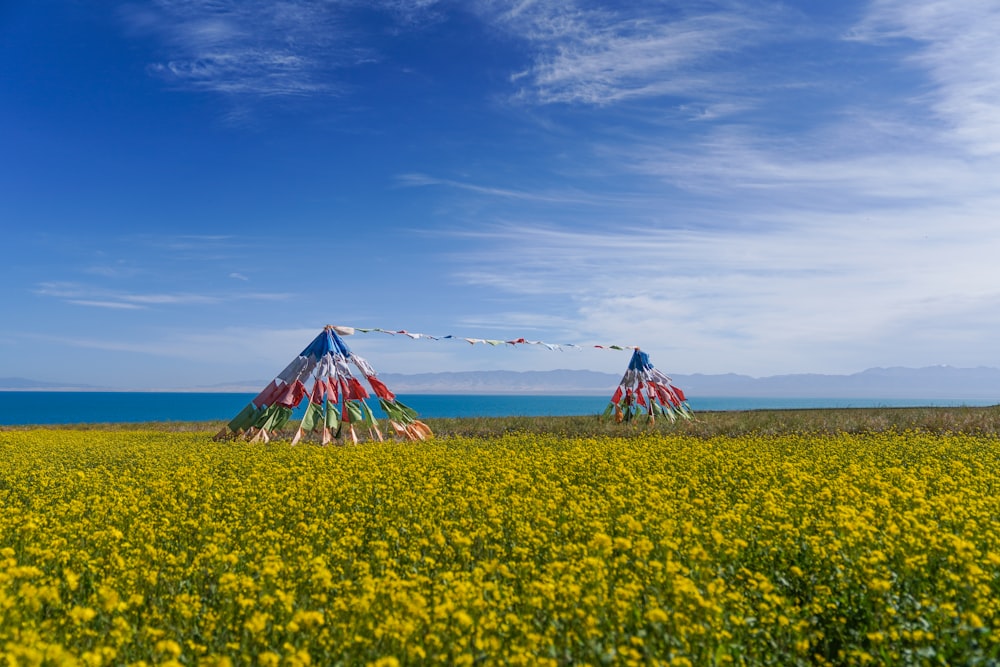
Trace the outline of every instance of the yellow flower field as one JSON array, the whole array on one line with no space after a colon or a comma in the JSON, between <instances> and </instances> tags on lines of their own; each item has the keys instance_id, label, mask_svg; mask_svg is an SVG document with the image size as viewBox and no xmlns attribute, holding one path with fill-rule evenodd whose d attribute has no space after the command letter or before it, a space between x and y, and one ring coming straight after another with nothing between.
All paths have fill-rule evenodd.
<instances>
[{"instance_id":1,"label":"yellow flower field","mask_svg":"<svg viewBox=\"0 0 1000 667\"><path fill-rule=\"evenodd\" d=\"M971 664L1000 659L1000 442L995 437L898 433L700 439L673 435L586 439L514 434L496 439L444 438L421 444L388 442L336 447L212 443L207 434L130 431L0 431L0 665L145 665L670 664Z\"/></svg>"}]
</instances>

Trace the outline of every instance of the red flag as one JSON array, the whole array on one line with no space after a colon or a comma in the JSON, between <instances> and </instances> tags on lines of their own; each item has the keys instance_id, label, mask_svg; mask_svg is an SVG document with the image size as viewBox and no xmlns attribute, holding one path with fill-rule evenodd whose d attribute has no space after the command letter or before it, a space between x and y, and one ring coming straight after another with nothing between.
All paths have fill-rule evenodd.
<instances>
[{"instance_id":1,"label":"red flag","mask_svg":"<svg viewBox=\"0 0 1000 667\"><path fill-rule=\"evenodd\" d=\"M271 405L276 397L283 391L286 386L284 382L275 379L256 396L252 401L255 406L259 408L265 405Z\"/></svg>"},{"instance_id":2,"label":"red flag","mask_svg":"<svg viewBox=\"0 0 1000 667\"><path fill-rule=\"evenodd\" d=\"M357 379L357 378L352 377L347 379L348 387L347 397L353 399L361 399L368 398L369 394Z\"/></svg>"},{"instance_id":3,"label":"red flag","mask_svg":"<svg viewBox=\"0 0 1000 667\"><path fill-rule=\"evenodd\" d=\"M275 402L281 406L293 408L299 405L306 393L306 387L300 380L296 380L293 384L286 387L277 397Z\"/></svg>"},{"instance_id":4,"label":"red flag","mask_svg":"<svg viewBox=\"0 0 1000 667\"><path fill-rule=\"evenodd\" d=\"M328 376L324 381L327 400L332 403L337 403L338 399L338 384L334 378Z\"/></svg>"},{"instance_id":5,"label":"red flag","mask_svg":"<svg viewBox=\"0 0 1000 667\"><path fill-rule=\"evenodd\" d=\"M324 379L317 379L313 385L310 396L310 402L317 405L322 405L324 397L327 391L327 386Z\"/></svg>"},{"instance_id":6,"label":"red flag","mask_svg":"<svg viewBox=\"0 0 1000 667\"><path fill-rule=\"evenodd\" d=\"M392 402L395 398L394 393L389 390L384 383L382 383L375 375L366 376L366 377L376 395L381 398Z\"/></svg>"}]
</instances>

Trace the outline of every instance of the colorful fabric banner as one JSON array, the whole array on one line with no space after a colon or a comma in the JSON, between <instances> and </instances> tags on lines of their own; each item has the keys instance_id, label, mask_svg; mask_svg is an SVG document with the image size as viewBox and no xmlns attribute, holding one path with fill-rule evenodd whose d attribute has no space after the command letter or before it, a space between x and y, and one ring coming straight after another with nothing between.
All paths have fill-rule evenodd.
<instances>
[{"instance_id":1,"label":"colorful fabric banner","mask_svg":"<svg viewBox=\"0 0 1000 667\"><path fill-rule=\"evenodd\" d=\"M314 432L324 446L336 438L349 437L354 443L358 442L357 426L367 427L371 438L381 440L385 438L367 401L374 394L394 434L412 440L424 440L433 436L429 427L418 419L416 412L399 401L396 396L378 377L371 365L364 359L352 353L340 336L372 332L406 336L412 339L456 340L493 346L541 345L551 350L584 349L634 350L629 365L604 414L619 422L630 421L644 413L651 424L658 415L674 421L679 417L690 418L694 415L682 391L673 384L671 379L653 367L647 354L636 346L556 344L519 337L508 340L458 337L453 335L437 336L407 331L327 325L319 335L294 359L238 414L215 436L216 440L241 438L254 442L266 442L286 428L296 407L307 401L306 409L291 439L293 446ZM352 364L367 381L371 393L351 371Z\"/></svg>"},{"instance_id":2,"label":"colorful fabric banner","mask_svg":"<svg viewBox=\"0 0 1000 667\"><path fill-rule=\"evenodd\" d=\"M550 350L579 350L586 349L633 350L638 349L637 346L617 345L598 345L557 344L536 340L529 340L523 337L508 340L461 337L453 335L434 335L412 332L405 330L391 330L382 328L336 327L337 329L350 330L354 332L365 333L377 332L392 335L401 335L415 340L419 339L440 340L459 340L474 344L483 344L494 346L541 345Z\"/></svg>"},{"instance_id":3,"label":"colorful fabric banner","mask_svg":"<svg viewBox=\"0 0 1000 667\"><path fill-rule=\"evenodd\" d=\"M654 368L647 353L635 348L627 369L604 412L604 417L608 418L613 415L616 422L628 422L644 414L650 424L655 423L656 416L663 416L674 422L679 416L689 420L694 414L687 402L684 394L681 389L673 385L671 378Z\"/></svg>"},{"instance_id":4,"label":"colorful fabric banner","mask_svg":"<svg viewBox=\"0 0 1000 667\"><path fill-rule=\"evenodd\" d=\"M353 354L339 336L353 334L353 328L328 325L304 350L235 417L215 436L216 440L241 438L254 442L267 442L287 425L295 409L308 397L308 406L292 438L292 445L296 444L311 433L317 433L322 445L342 436L358 442L357 425L367 426L371 438L382 440L383 435L371 409L365 402L371 395L351 370L351 364L365 377L377 397L394 433L409 440L425 440L433 436L430 429L418 419L415 411L398 401L395 396L377 377L373 368L366 360Z\"/></svg>"},{"instance_id":5,"label":"colorful fabric banner","mask_svg":"<svg viewBox=\"0 0 1000 667\"><path fill-rule=\"evenodd\" d=\"M550 350L581 350L586 348L614 350L633 350L628 367L604 414L607 418L613 415L617 422L630 421L639 415L645 415L649 423L654 423L657 416L665 417L673 422L679 417L690 419L694 415L681 389L675 386L670 378L652 366L647 353L640 350L638 346L613 344L609 345L598 344L583 346L575 344L556 344L520 337L508 340L432 335L401 330L355 327L354 331L364 333L377 332L392 335L403 335L413 339L443 340L448 339L460 340L473 344L483 344L493 346L541 345Z\"/></svg>"}]
</instances>

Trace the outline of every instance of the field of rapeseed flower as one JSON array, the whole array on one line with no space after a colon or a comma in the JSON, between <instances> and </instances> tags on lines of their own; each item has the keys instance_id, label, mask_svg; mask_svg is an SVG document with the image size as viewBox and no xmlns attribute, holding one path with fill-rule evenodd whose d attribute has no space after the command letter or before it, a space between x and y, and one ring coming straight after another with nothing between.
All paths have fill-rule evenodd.
<instances>
[{"instance_id":1,"label":"field of rapeseed flower","mask_svg":"<svg viewBox=\"0 0 1000 667\"><path fill-rule=\"evenodd\" d=\"M0 665L208 665L403 664L986 664L1000 656L1000 442L995 437L907 432L698 438L675 435L575 438L523 434L481 439L453 437L420 444L388 442L336 447L211 443L203 432L29 430L0 432Z\"/></svg>"}]
</instances>

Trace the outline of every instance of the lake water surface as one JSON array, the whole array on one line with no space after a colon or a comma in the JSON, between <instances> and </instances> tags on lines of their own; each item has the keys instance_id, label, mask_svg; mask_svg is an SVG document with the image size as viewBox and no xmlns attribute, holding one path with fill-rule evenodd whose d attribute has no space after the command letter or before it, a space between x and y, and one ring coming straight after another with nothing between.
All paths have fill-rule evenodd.
<instances>
[{"instance_id":1,"label":"lake water surface","mask_svg":"<svg viewBox=\"0 0 1000 667\"><path fill-rule=\"evenodd\" d=\"M0 391L0 425L42 424L129 423L160 421L227 421L238 413L256 394L245 393L115 392L80 391L67 392L31 391ZM398 397L423 417L440 418L487 416L548 416L600 414L608 404L609 396L445 395L416 394ZM986 406L996 401L936 399L833 398L689 397L689 404L695 412L772 409L952 406ZM377 401L370 401L370 405L377 411Z\"/></svg>"}]
</instances>

